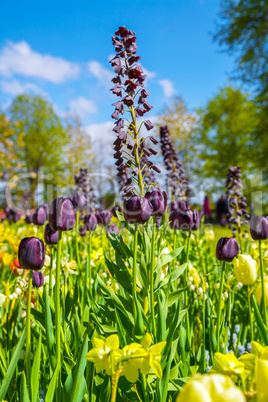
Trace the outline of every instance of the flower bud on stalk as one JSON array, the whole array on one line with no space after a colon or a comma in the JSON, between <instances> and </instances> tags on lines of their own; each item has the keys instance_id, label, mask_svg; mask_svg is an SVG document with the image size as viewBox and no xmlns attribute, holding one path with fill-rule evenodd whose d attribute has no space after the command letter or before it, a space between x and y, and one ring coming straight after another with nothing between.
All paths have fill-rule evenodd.
<instances>
[{"instance_id":1,"label":"flower bud on stalk","mask_svg":"<svg viewBox=\"0 0 268 402\"><path fill-rule=\"evenodd\" d=\"M76 219L76 215L74 205L70 199L61 197L57 197L52 203L50 207L49 220L49 225L51 229L56 230L65 231L72 230L75 224Z\"/></svg>"},{"instance_id":2,"label":"flower bud on stalk","mask_svg":"<svg viewBox=\"0 0 268 402\"><path fill-rule=\"evenodd\" d=\"M96 214L91 213L91 214L86 215L84 219L84 223L86 230L91 231L97 230L96 229L98 223L97 218L95 215Z\"/></svg>"},{"instance_id":3,"label":"flower bud on stalk","mask_svg":"<svg viewBox=\"0 0 268 402\"><path fill-rule=\"evenodd\" d=\"M237 242L234 238L230 238L225 237L221 238L220 238L217 244L216 251L216 256L219 261L223 261L230 262L238 255L239 251L239 246Z\"/></svg>"},{"instance_id":4,"label":"flower bud on stalk","mask_svg":"<svg viewBox=\"0 0 268 402\"><path fill-rule=\"evenodd\" d=\"M34 270L39 270L43 267L45 259L45 247L43 241L35 237L29 237L21 240L19 247L18 255L19 259L20 266L25 269Z\"/></svg>"},{"instance_id":5,"label":"flower bud on stalk","mask_svg":"<svg viewBox=\"0 0 268 402\"><path fill-rule=\"evenodd\" d=\"M165 191L162 192L158 190L154 190L156 191L148 192L145 194L145 198L150 202L153 209L152 216L155 216L160 217L164 215L167 205L167 196Z\"/></svg>"},{"instance_id":6,"label":"flower bud on stalk","mask_svg":"<svg viewBox=\"0 0 268 402\"><path fill-rule=\"evenodd\" d=\"M48 223L45 228L44 235L44 239L46 244L49 245L54 245L58 243L58 231L56 231L50 228L49 224Z\"/></svg>"},{"instance_id":7,"label":"flower bud on stalk","mask_svg":"<svg viewBox=\"0 0 268 402\"><path fill-rule=\"evenodd\" d=\"M118 226L112 223L111 225L108 225L106 229L107 229L107 233L108 231L110 235L114 236L119 234L119 228L117 227Z\"/></svg>"},{"instance_id":8,"label":"flower bud on stalk","mask_svg":"<svg viewBox=\"0 0 268 402\"><path fill-rule=\"evenodd\" d=\"M72 201L73 203L75 208L80 211L81 210L85 208L87 204L87 200L85 196L83 194L77 193L72 197Z\"/></svg>"},{"instance_id":9,"label":"flower bud on stalk","mask_svg":"<svg viewBox=\"0 0 268 402\"><path fill-rule=\"evenodd\" d=\"M44 281L44 277L42 272L33 271L32 279L32 283L33 287L34 287L38 288L42 286Z\"/></svg>"},{"instance_id":10,"label":"flower bud on stalk","mask_svg":"<svg viewBox=\"0 0 268 402\"><path fill-rule=\"evenodd\" d=\"M147 198L136 196L138 195L134 195L129 198L129 199L124 201L124 209L123 211L125 219L128 223L142 223L142 224L149 220L149 219L152 215L153 211L153 208L151 204L148 200Z\"/></svg>"},{"instance_id":11,"label":"flower bud on stalk","mask_svg":"<svg viewBox=\"0 0 268 402\"><path fill-rule=\"evenodd\" d=\"M185 231L192 231L198 230L200 221L199 214L197 210L192 211L191 209L187 209L181 212L178 208L178 210L172 211L169 218L170 222L170 227L173 229L179 229Z\"/></svg>"},{"instance_id":12,"label":"flower bud on stalk","mask_svg":"<svg viewBox=\"0 0 268 402\"><path fill-rule=\"evenodd\" d=\"M244 285L251 285L256 281L257 277L257 273L258 269L257 262L249 255L240 254L234 261L234 268L235 274L237 281L243 284Z\"/></svg>"},{"instance_id":13,"label":"flower bud on stalk","mask_svg":"<svg viewBox=\"0 0 268 402\"><path fill-rule=\"evenodd\" d=\"M47 215L46 210L43 205L35 209L33 216L33 222L34 224L39 226L44 225L47 219Z\"/></svg>"},{"instance_id":14,"label":"flower bud on stalk","mask_svg":"<svg viewBox=\"0 0 268 402\"><path fill-rule=\"evenodd\" d=\"M250 225L250 230L251 236L253 239L254 240L266 240L268 237L268 221L266 217L260 217L254 216L251 218Z\"/></svg>"}]
</instances>

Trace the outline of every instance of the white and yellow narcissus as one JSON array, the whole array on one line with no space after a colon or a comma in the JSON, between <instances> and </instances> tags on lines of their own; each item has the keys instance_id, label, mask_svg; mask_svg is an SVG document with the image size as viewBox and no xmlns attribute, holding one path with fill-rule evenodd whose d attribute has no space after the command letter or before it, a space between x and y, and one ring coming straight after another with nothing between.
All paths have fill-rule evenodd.
<instances>
[{"instance_id":1,"label":"white and yellow narcissus","mask_svg":"<svg viewBox=\"0 0 268 402\"><path fill-rule=\"evenodd\" d=\"M256 281L258 268L257 263L250 255L240 254L234 261L234 267L236 278L238 281L244 285L251 285Z\"/></svg>"},{"instance_id":2,"label":"white and yellow narcissus","mask_svg":"<svg viewBox=\"0 0 268 402\"><path fill-rule=\"evenodd\" d=\"M183 387L179 393L177 397L176 402L246 402L246 399L242 391L237 387L235 385L230 377L224 375L218 374L195 374Z\"/></svg>"}]
</instances>

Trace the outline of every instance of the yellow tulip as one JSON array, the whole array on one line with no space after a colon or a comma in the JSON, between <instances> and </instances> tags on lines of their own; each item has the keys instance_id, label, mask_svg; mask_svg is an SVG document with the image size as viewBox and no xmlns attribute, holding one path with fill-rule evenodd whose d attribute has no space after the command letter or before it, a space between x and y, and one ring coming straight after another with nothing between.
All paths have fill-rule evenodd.
<instances>
[{"instance_id":1,"label":"yellow tulip","mask_svg":"<svg viewBox=\"0 0 268 402\"><path fill-rule=\"evenodd\" d=\"M230 377L219 374L205 374L203 375L199 374L195 374L183 387L177 397L176 402L219 402L217 401L226 402L245 402L246 398L242 392L233 382Z\"/></svg>"},{"instance_id":2,"label":"yellow tulip","mask_svg":"<svg viewBox=\"0 0 268 402\"><path fill-rule=\"evenodd\" d=\"M258 269L257 262L249 255L240 254L234 261L234 266L235 274L237 281L243 284L244 285L251 285L256 281L257 277L257 273Z\"/></svg>"},{"instance_id":3,"label":"yellow tulip","mask_svg":"<svg viewBox=\"0 0 268 402\"><path fill-rule=\"evenodd\" d=\"M211 370L212 373L217 372L222 374L233 375L239 375L239 376L244 374L245 367L244 363L239 361L233 353L224 354L220 353L215 353L214 357L215 365Z\"/></svg>"}]
</instances>

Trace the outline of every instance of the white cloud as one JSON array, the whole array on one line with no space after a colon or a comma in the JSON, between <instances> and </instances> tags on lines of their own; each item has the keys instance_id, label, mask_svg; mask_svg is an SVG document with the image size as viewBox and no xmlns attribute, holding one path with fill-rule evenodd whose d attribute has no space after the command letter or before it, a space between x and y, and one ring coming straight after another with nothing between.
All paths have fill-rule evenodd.
<instances>
[{"instance_id":1,"label":"white cloud","mask_svg":"<svg viewBox=\"0 0 268 402\"><path fill-rule=\"evenodd\" d=\"M173 86L173 82L167 79L161 79L163 80L159 80L158 83L159 84L162 86L164 94L166 97L170 97L174 95L176 92Z\"/></svg>"},{"instance_id":2,"label":"white cloud","mask_svg":"<svg viewBox=\"0 0 268 402\"><path fill-rule=\"evenodd\" d=\"M144 67L140 64L144 72L147 76L148 81L149 80L155 77L156 75L156 73L151 71L150 71Z\"/></svg>"},{"instance_id":3,"label":"white cloud","mask_svg":"<svg viewBox=\"0 0 268 402\"><path fill-rule=\"evenodd\" d=\"M76 112L80 117L87 117L88 114L94 114L98 112L98 110L95 104L92 100L83 97L79 97L75 99L74 99L69 102L69 106L71 110L72 111Z\"/></svg>"},{"instance_id":4,"label":"white cloud","mask_svg":"<svg viewBox=\"0 0 268 402\"><path fill-rule=\"evenodd\" d=\"M60 83L69 79L73 79L78 77L80 70L79 65L65 60L61 58L45 54L44 55L32 50L27 42L23 41L15 43L10 41L2 49L0 55L0 74L6 77L10 77L16 74L35 77L56 83Z\"/></svg>"},{"instance_id":5,"label":"white cloud","mask_svg":"<svg viewBox=\"0 0 268 402\"><path fill-rule=\"evenodd\" d=\"M100 82L102 84L106 87L111 88L112 84L111 81L114 76L114 73L97 61L92 61L88 63L88 69Z\"/></svg>"},{"instance_id":6,"label":"white cloud","mask_svg":"<svg viewBox=\"0 0 268 402\"><path fill-rule=\"evenodd\" d=\"M23 84L19 82L20 81L13 79L15 80L7 81L2 81L0 85L1 85L1 88L2 92L13 95L13 96L27 92L32 92L41 94L45 94L39 87L34 84L30 83L25 83Z\"/></svg>"}]
</instances>

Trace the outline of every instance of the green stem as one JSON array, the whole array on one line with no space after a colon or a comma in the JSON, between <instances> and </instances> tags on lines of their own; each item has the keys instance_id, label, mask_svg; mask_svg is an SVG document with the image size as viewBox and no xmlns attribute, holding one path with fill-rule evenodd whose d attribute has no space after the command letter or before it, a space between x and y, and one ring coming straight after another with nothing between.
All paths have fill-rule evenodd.
<instances>
[{"instance_id":1,"label":"green stem","mask_svg":"<svg viewBox=\"0 0 268 402\"><path fill-rule=\"evenodd\" d=\"M53 266L54 252L54 248L52 245L51 250L51 255L50 264L49 281L49 295L52 296L52 286L53 270Z\"/></svg>"},{"instance_id":2,"label":"green stem","mask_svg":"<svg viewBox=\"0 0 268 402\"><path fill-rule=\"evenodd\" d=\"M219 352L220 350L219 344L220 342L220 335L221 317L221 304L223 287L223 283L225 271L226 262L224 260L223 264L221 276L220 286L219 291L219 296L217 314L217 325L216 334L217 346L217 350L215 351Z\"/></svg>"},{"instance_id":3,"label":"green stem","mask_svg":"<svg viewBox=\"0 0 268 402\"><path fill-rule=\"evenodd\" d=\"M260 263L261 275L262 293L262 311L264 315L264 317L266 328L268 325L267 315L266 304L266 295L265 290L264 271L263 264L262 249L261 240L259 240L259 247Z\"/></svg>"},{"instance_id":4,"label":"green stem","mask_svg":"<svg viewBox=\"0 0 268 402\"><path fill-rule=\"evenodd\" d=\"M59 232L57 248L56 274L55 293L55 315L56 337L56 356L57 364L59 364L58 384L56 398L57 402L60 402L61 394L60 384L61 380L61 347L60 326L60 322L61 314L60 307L61 309L60 300L60 268L61 260L62 238L62 233L60 230Z\"/></svg>"},{"instance_id":5,"label":"green stem","mask_svg":"<svg viewBox=\"0 0 268 402\"><path fill-rule=\"evenodd\" d=\"M250 288L251 287L247 286L247 295L248 301L249 317L250 325L251 337L251 341L254 341L253 323L252 316L251 303L251 299Z\"/></svg>"},{"instance_id":6,"label":"green stem","mask_svg":"<svg viewBox=\"0 0 268 402\"><path fill-rule=\"evenodd\" d=\"M81 268L81 263L80 256L78 240L79 230L79 218L80 214L79 211L77 211L76 216L76 237L75 241L76 249L76 256L78 268L79 272Z\"/></svg>"},{"instance_id":7,"label":"green stem","mask_svg":"<svg viewBox=\"0 0 268 402\"><path fill-rule=\"evenodd\" d=\"M91 230L89 233L88 254L87 255L87 275L89 282L89 290L91 296L92 294L92 285L91 281L92 277L91 262Z\"/></svg>"},{"instance_id":8,"label":"green stem","mask_svg":"<svg viewBox=\"0 0 268 402\"><path fill-rule=\"evenodd\" d=\"M28 290L27 303L26 334L26 368L27 380L29 389L30 389L31 383L31 302L32 282L32 275L33 271L31 269L29 272Z\"/></svg>"},{"instance_id":9,"label":"green stem","mask_svg":"<svg viewBox=\"0 0 268 402\"><path fill-rule=\"evenodd\" d=\"M137 316L137 291L136 287L137 277L137 254L138 234L138 226L136 226L134 236L134 245L133 264L133 282L132 287L133 307L133 311L134 323L136 322Z\"/></svg>"},{"instance_id":10,"label":"green stem","mask_svg":"<svg viewBox=\"0 0 268 402\"><path fill-rule=\"evenodd\" d=\"M206 358L205 360L206 354L205 352L206 348L206 344L205 339L206 341L206 336L205 332L206 328L205 324L206 322L206 314L205 316L206 310L206 296L205 298L206 293L204 291L203 296L203 341L202 348L203 368L202 366L203 372L205 372L206 366Z\"/></svg>"},{"instance_id":11,"label":"green stem","mask_svg":"<svg viewBox=\"0 0 268 402\"><path fill-rule=\"evenodd\" d=\"M141 196L144 197L144 187L141 169L140 166L140 160L138 152L139 145L138 140L138 135L136 119L135 111L133 105L130 110L133 121L134 126L133 127L134 136L135 142L134 149L135 167L139 168L138 169L138 182Z\"/></svg>"},{"instance_id":12,"label":"green stem","mask_svg":"<svg viewBox=\"0 0 268 402\"><path fill-rule=\"evenodd\" d=\"M154 269L155 249L155 242L156 238L155 223L155 219L153 219L152 238L151 256L150 283L150 303L151 309L152 327L152 331L154 339L155 341L156 339L156 324L155 320L154 301Z\"/></svg>"}]
</instances>

